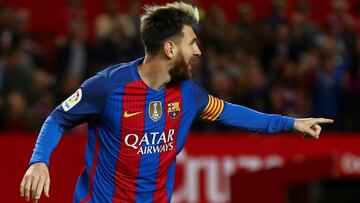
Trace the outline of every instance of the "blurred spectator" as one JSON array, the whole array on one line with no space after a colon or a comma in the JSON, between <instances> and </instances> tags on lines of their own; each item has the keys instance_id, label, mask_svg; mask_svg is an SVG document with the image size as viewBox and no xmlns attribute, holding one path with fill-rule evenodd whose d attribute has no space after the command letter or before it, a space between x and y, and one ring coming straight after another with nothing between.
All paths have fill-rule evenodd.
<instances>
[{"instance_id":1,"label":"blurred spectator","mask_svg":"<svg viewBox=\"0 0 360 203\"><path fill-rule=\"evenodd\" d=\"M215 47L219 52L219 50L223 51L227 49L228 45L224 38L225 37L224 33L227 33L229 29L229 23L228 23L226 15L223 9L219 5L213 4L209 9L206 15L206 18L202 20L201 34L200 32L201 39L203 42L204 46L210 46Z\"/></svg>"},{"instance_id":2,"label":"blurred spectator","mask_svg":"<svg viewBox=\"0 0 360 203\"><path fill-rule=\"evenodd\" d=\"M100 40L107 38L113 33L119 23L123 29L123 32L126 37L134 38L136 34L136 29L135 25L132 21L131 17L128 15L119 13L118 8L118 1L114 0L107 0L106 3L105 13L100 14L95 20L96 37Z\"/></svg>"},{"instance_id":3,"label":"blurred spectator","mask_svg":"<svg viewBox=\"0 0 360 203\"><path fill-rule=\"evenodd\" d=\"M137 43L136 39L131 37L126 34L124 26L120 21L116 21L113 26L114 26L112 30L107 37L101 40L97 45L97 57L99 66L107 66L113 64L122 62L133 58L137 53Z\"/></svg>"},{"instance_id":4,"label":"blurred spectator","mask_svg":"<svg viewBox=\"0 0 360 203\"><path fill-rule=\"evenodd\" d=\"M69 32L68 26L71 22L76 21L80 21L87 22L88 18L88 14L86 9L85 9L83 4L83 0L67 0L63 2L65 3L65 4L63 8L56 12L59 12L59 16L57 20L55 28L53 28L57 33L55 34L63 36L71 34Z\"/></svg>"},{"instance_id":5,"label":"blurred spectator","mask_svg":"<svg viewBox=\"0 0 360 203\"><path fill-rule=\"evenodd\" d=\"M30 114L27 110L28 106L28 102L25 97L23 93L19 91L12 91L14 92L10 92L7 98L6 105L5 109L6 107L10 113L5 115L5 124L7 128L7 130L16 131L22 131L29 130L28 121L29 121L28 117Z\"/></svg>"},{"instance_id":6,"label":"blurred spectator","mask_svg":"<svg viewBox=\"0 0 360 203\"><path fill-rule=\"evenodd\" d=\"M34 73L33 88L33 95L37 98L28 109L29 117L30 117L29 124L29 128L33 130L37 130L41 128L42 123L53 110L57 103L55 99L54 88L56 80L53 76L43 70L38 70Z\"/></svg>"},{"instance_id":7,"label":"blurred spectator","mask_svg":"<svg viewBox=\"0 0 360 203\"><path fill-rule=\"evenodd\" d=\"M44 68L45 64L45 60L42 52L40 47L39 46L36 42L33 36L29 31L30 27L31 14L29 10L23 9L18 9L18 10L14 12L14 20L15 24L14 27L14 31L18 37L18 41L17 45L12 47L18 48L23 54L22 55L23 59L20 60L24 62L22 63L27 63L26 67L31 67L31 71L36 68Z\"/></svg>"},{"instance_id":8,"label":"blurred spectator","mask_svg":"<svg viewBox=\"0 0 360 203\"><path fill-rule=\"evenodd\" d=\"M310 18L310 14L311 8L308 0L301 0L296 3L295 10L290 16L290 26L293 44L297 48L298 52L294 59L296 62L305 54L314 48L315 37L318 31L318 27Z\"/></svg>"},{"instance_id":9,"label":"blurred spectator","mask_svg":"<svg viewBox=\"0 0 360 203\"><path fill-rule=\"evenodd\" d=\"M295 117L304 117L309 116L310 112L310 105L309 98L307 98L303 91L299 86L298 79L298 70L295 64L291 61L287 61L284 65L281 70L279 80L275 81L270 93L272 108L273 106L272 112L277 113L275 112L280 112L281 114L288 115Z\"/></svg>"},{"instance_id":10,"label":"blurred spectator","mask_svg":"<svg viewBox=\"0 0 360 203\"><path fill-rule=\"evenodd\" d=\"M295 60L300 52L299 48L294 44L292 40L289 26L286 24L279 24L274 31L274 37L272 41L263 49L262 56L263 65L267 74L271 76L273 80L276 80L281 67L285 65L285 64L288 59Z\"/></svg>"},{"instance_id":11,"label":"blurred spectator","mask_svg":"<svg viewBox=\"0 0 360 203\"><path fill-rule=\"evenodd\" d=\"M19 49L13 49L12 51L7 53L4 57L4 61L3 84L2 92L5 97L7 97L13 92L20 92L26 100L27 97L29 102L35 98L32 98L33 94L32 86L33 76L33 70L31 66L25 66L29 64L23 62L24 60L23 55Z\"/></svg>"},{"instance_id":12,"label":"blurred spectator","mask_svg":"<svg viewBox=\"0 0 360 203\"><path fill-rule=\"evenodd\" d=\"M265 19L265 23L270 25L273 29L277 27L278 25L282 24L286 24L287 22L286 16L287 2L286 0L271 0L271 12L270 16Z\"/></svg>"},{"instance_id":13,"label":"blurred spectator","mask_svg":"<svg viewBox=\"0 0 360 203\"><path fill-rule=\"evenodd\" d=\"M259 111L266 112L270 112L269 90L270 86L269 85L266 77L257 58L253 57L249 57L247 60L245 73L244 73L242 78L243 82L235 89L243 92L237 92L238 99L237 97L234 103L237 103ZM241 88L241 86L242 85L245 87Z\"/></svg>"},{"instance_id":14,"label":"blurred spectator","mask_svg":"<svg viewBox=\"0 0 360 203\"><path fill-rule=\"evenodd\" d=\"M119 13L117 10L117 2L113 0L108 0L107 3L106 12L98 16L96 20L96 30L98 39L97 50L97 58L98 66L102 67L107 66L112 64L130 60L137 56L143 55L143 52L141 48L141 43L137 32L138 28L138 23L134 15L138 15L139 3L138 1L131 1L130 4L128 13Z\"/></svg>"},{"instance_id":15,"label":"blurred spectator","mask_svg":"<svg viewBox=\"0 0 360 203\"><path fill-rule=\"evenodd\" d=\"M316 73L316 80L314 85L312 94L313 96L313 116L328 117L335 119L340 121L340 114L342 105L342 95L344 87L344 80L346 72L349 66L349 59L340 57L337 54L336 43L334 39L329 38L322 44L321 51L322 57L320 66ZM339 122L337 125L341 123Z\"/></svg>"},{"instance_id":16,"label":"blurred spectator","mask_svg":"<svg viewBox=\"0 0 360 203\"><path fill-rule=\"evenodd\" d=\"M331 12L329 15L327 20L329 24L332 28L334 33L342 33L344 30L346 25L344 25L350 22L348 21L352 21L352 17L348 11L349 11L349 6L347 1L345 0L332 0L331 7Z\"/></svg>"},{"instance_id":17,"label":"blurred spectator","mask_svg":"<svg viewBox=\"0 0 360 203\"><path fill-rule=\"evenodd\" d=\"M67 39L61 39L58 43L56 54L56 63L58 66L57 73L57 77L60 81L60 100L64 99L72 93L81 83L84 79L88 77L93 73L91 63L93 52L92 46L87 40L87 28L85 22L80 20L70 22L69 27L69 35Z\"/></svg>"},{"instance_id":18,"label":"blurred spectator","mask_svg":"<svg viewBox=\"0 0 360 203\"><path fill-rule=\"evenodd\" d=\"M98 39L102 39L108 37L114 28L115 21L119 18L118 7L118 2L114 0L107 0L106 2L105 13L103 13L96 17L95 22L95 28L96 36Z\"/></svg>"},{"instance_id":19,"label":"blurred spectator","mask_svg":"<svg viewBox=\"0 0 360 203\"><path fill-rule=\"evenodd\" d=\"M317 26L310 18L310 16L311 8L309 3L308 0L302 0L298 1L295 7L295 11L292 13L296 15L290 18L298 24L298 26L301 27L302 33L304 35L307 37L311 37L313 35L317 32Z\"/></svg>"},{"instance_id":20,"label":"blurred spectator","mask_svg":"<svg viewBox=\"0 0 360 203\"><path fill-rule=\"evenodd\" d=\"M210 83L211 81L211 86L213 87L212 91L220 98L229 101L233 100L232 99L233 84L232 80L229 75L224 72L224 70L219 70L213 73Z\"/></svg>"},{"instance_id":21,"label":"blurred spectator","mask_svg":"<svg viewBox=\"0 0 360 203\"><path fill-rule=\"evenodd\" d=\"M9 51L14 47L18 45L19 43L19 37L15 31L14 30L14 26L16 25L15 20L14 10L10 7L7 5L2 4L1 6L0 4L0 42L1 54L4 54Z\"/></svg>"},{"instance_id":22,"label":"blurred spectator","mask_svg":"<svg viewBox=\"0 0 360 203\"><path fill-rule=\"evenodd\" d=\"M252 8L249 4L239 4L237 10L237 20L236 24L239 32L238 37L238 44L241 46L249 53L258 55L263 47L264 42L264 38L262 37L259 28L258 30L258 26L254 20L254 18Z\"/></svg>"},{"instance_id":23,"label":"blurred spectator","mask_svg":"<svg viewBox=\"0 0 360 203\"><path fill-rule=\"evenodd\" d=\"M345 89L343 106L344 108L343 115L342 119L344 119L344 128L347 129L360 130L360 120L355 112L360 112L360 105L359 107L360 101L360 39L358 36L353 47L353 51L351 57L351 64L349 69L347 73L346 72Z\"/></svg>"},{"instance_id":24,"label":"blurred spectator","mask_svg":"<svg viewBox=\"0 0 360 203\"><path fill-rule=\"evenodd\" d=\"M87 16L87 12L83 6L83 1L81 0L68 0L67 8L64 16L66 25L72 21L86 21Z\"/></svg>"}]
</instances>

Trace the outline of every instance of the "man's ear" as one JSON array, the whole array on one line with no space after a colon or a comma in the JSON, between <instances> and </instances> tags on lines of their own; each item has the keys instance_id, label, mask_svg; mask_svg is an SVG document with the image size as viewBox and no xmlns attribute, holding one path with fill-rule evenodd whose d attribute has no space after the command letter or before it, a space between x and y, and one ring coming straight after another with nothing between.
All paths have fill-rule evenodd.
<instances>
[{"instance_id":1,"label":"man's ear","mask_svg":"<svg viewBox=\"0 0 360 203\"><path fill-rule=\"evenodd\" d=\"M172 41L166 41L164 44L163 48L164 50L165 55L170 59L174 58L176 55L177 48L175 43Z\"/></svg>"}]
</instances>

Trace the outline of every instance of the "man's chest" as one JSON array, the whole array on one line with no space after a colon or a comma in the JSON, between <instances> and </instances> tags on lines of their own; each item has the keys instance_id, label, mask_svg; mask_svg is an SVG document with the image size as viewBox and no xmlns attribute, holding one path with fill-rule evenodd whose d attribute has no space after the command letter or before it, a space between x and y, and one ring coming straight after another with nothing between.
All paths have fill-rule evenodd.
<instances>
[{"instance_id":1,"label":"man's chest","mask_svg":"<svg viewBox=\"0 0 360 203\"><path fill-rule=\"evenodd\" d=\"M125 87L114 92L109 98L102 117L102 122L106 124L107 127L118 133L127 132L137 133L150 132L159 132L159 134L164 131L177 128L184 116L187 116L186 110L188 105L185 101L187 96L181 90L180 86L172 88L164 88L158 91L152 90L146 87L138 87Z\"/></svg>"}]
</instances>

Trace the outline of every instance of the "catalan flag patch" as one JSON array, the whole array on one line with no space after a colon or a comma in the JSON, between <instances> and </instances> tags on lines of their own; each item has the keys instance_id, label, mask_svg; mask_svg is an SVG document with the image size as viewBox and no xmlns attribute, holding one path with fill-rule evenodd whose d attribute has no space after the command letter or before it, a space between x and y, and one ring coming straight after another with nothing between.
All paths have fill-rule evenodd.
<instances>
[{"instance_id":1,"label":"catalan flag patch","mask_svg":"<svg viewBox=\"0 0 360 203\"><path fill-rule=\"evenodd\" d=\"M215 121L219 116L223 110L224 106L224 104L223 100L217 98L210 95L209 96L209 100L207 105L203 112L201 113L200 118L205 121L212 122L210 121Z\"/></svg>"}]
</instances>

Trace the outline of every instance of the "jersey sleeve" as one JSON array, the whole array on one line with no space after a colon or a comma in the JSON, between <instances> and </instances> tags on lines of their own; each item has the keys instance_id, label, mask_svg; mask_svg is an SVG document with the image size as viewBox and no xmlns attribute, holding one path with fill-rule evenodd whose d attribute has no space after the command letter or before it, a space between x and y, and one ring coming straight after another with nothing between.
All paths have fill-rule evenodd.
<instances>
[{"instance_id":1,"label":"jersey sleeve","mask_svg":"<svg viewBox=\"0 0 360 203\"><path fill-rule=\"evenodd\" d=\"M50 155L59 142L64 131L78 124L85 122L90 119L96 118L101 113L106 101L109 90L108 85L104 76L98 74L84 82L79 89L57 107L51 114L44 123L39 134L30 162L30 164L41 162L45 163L49 166Z\"/></svg>"},{"instance_id":2,"label":"jersey sleeve","mask_svg":"<svg viewBox=\"0 0 360 203\"><path fill-rule=\"evenodd\" d=\"M208 95L208 102L205 108L200 115L200 119L201 119L207 122L211 122L216 120L220 115L222 112L224 108L224 101L211 95Z\"/></svg>"},{"instance_id":3,"label":"jersey sleeve","mask_svg":"<svg viewBox=\"0 0 360 203\"><path fill-rule=\"evenodd\" d=\"M55 121L59 124L59 126L65 129L68 129L74 126L85 122L89 120L97 117L102 111L106 103L109 90L108 84L105 77L101 74L97 74L83 83L77 91L64 101L55 109L51 115Z\"/></svg>"},{"instance_id":4,"label":"jersey sleeve","mask_svg":"<svg viewBox=\"0 0 360 203\"><path fill-rule=\"evenodd\" d=\"M199 83L193 80L192 81L192 86L194 97L196 108L197 114L201 120L207 121L208 122L215 121L222 111L224 107L224 103L223 100L217 98L209 94L205 88Z\"/></svg>"},{"instance_id":5,"label":"jersey sleeve","mask_svg":"<svg viewBox=\"0 0 360 203\"><path fill-rule=\"evenodd\" d=\"M243 129L250 131L262 133L274 133L278 132L289 131L293 129L294 123L294 118L284 116L276 114L268 114L256 111L252 109L239 105L229 103L224 101L209 94L200 84L194 82L195 92L195 97L199 118L207 122L212 122L214 121L222 123L226 125Z\"/></svg>"},{"instance_id":6,"label":"jersey sleeve","mask_svg":"<svg viewBox=\"0 0 360 203\"><path fill-rule=\"evenodd\" d=\"M276 114L268 114L256 111L252 109L240 105L232 104L224 101L224 108L216 120L217 121L227 125L240 128L251 131L262 133L274 133L279 132L288 131L292 130L294 125L295 119L293 118L280 115Z\"/></svg>"},{"instance_id":7,"label":"jersey sleeve","mask_svg":"<svg viewBox=\"0 0 360 203\"><path fill-rule=\"evenodd\" d=\"M42 126L41 130L37 139L29 165L39 162L42 162L48 165L49 165L50 156L52 152L59 142L62 136L63 130L54 120L50 115L46 120Z\"/></svg>"},{"instance_id":8,"label":"jersey sleeve","mask_svg":"<svg viewBox=\"0 0 360 203\"><path fill-rule=\"evenodd\" d=\"M201 84L194 80L191 80L191 85L193 92L195 104L195 109L196 107L197 114L201 114L204 110L207 104L209 99L208 94L208 93L204 87Z\"/></svg>"}]
</instances>

